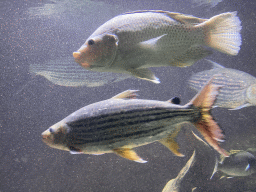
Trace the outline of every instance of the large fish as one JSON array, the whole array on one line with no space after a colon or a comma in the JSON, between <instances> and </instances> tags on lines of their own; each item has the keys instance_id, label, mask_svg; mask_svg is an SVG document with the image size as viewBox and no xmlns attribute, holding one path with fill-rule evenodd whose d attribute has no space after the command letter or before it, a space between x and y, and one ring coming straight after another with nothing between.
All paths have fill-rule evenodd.
<instances>
[{"instance_id":1,"label":"large fish","mask_svg":"<svg viewBox=\"0 0 256 192\"><path fill-rule=\"evenodd\" d=\"M256 78L249 74L241 71L229 68L226 68L215 62L207 60L213 64L213 69L200 72L195 74L190 78L189 83L190 87L198 91L214 76L213 84L217 85L221 85L222 87L219 92L215 105L219 107L235 109L240 109L244 107L255 106L256 104Z\"/></svg>"},{"instance_id":2,"label":"large fish","mask_svg":"<svg viewBox=\"0 0 256 192\"><path fill-rule=\"evenodd\" d=\"M153 11L137 11L119 15L108 21L97 29L86 41L79 50L73 53L76 62L87 69L103 72L109 71L119 73L127 73L139 78L151 81L155 83L160 83L159 79L148 69L149 67L170 66L175 66L182 67L189 66L198 60L203 58L213 53L204 47L207 46L224 53L231 55L237 55L240 49L241 41L240 31L241 29L241 23L235 12L229 12L218 15L208 19L203 19L188 15L173 12L152 10Z\"/></svg>"},{"instance_id":3,"label":"large fish","mask_svg":"<svg viewBox=\"0 0 256 192\"><path fill-rule=\"evenodd\" d=\"M30 72L44 77L53 83L57 85L65 86L70 87L76 87L81 86L94 87L101 86L112 83L121 81L133 77L126 74L122 74L107 72L97 72L86 70L80 66L75 63L72 56L53 60L50 60L44 63L38 64L30 64L29 70Z\"/></svg>"},{"instance_id":4,"label":"large fish","mask_svg":"<svg viewBox=\"0 0 256 192\"><path fill-rule=\"evenodd\" d=\"M42 133L42 137L44 142L51 147L76 153L94 154L111 153L115 153L127 159L139 162L146 162L138 156L132 148L158 141L167 147L177 155L182 156L182 154L178 151L179 147L174 138L179 130L177 130L178 125L189 122L195 125L204 137L206 141L220 153L227 156L225 150L220 147L218 142L223 140L223 136L221 130L210 114L210 110L218 93L219 87L208 83L199 94L194 97L189 103L183 106L171 103L171 101L160 101L136 99L136 90L127 90L107 100L102 101L83 107L52 126Z\"/></svg>"}]
</instances>

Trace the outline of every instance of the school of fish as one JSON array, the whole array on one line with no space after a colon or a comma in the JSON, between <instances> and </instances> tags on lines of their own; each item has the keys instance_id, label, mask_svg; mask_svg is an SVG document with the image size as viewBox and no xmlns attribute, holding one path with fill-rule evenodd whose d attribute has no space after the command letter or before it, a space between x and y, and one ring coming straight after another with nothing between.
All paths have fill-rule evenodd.
<instances>
[{"instance_id":1,"label":"school of fish","mask_svg":"<svg viewBox=\"0 0 256 192\"><path fill-rule=\"evenodd\" d=\"M127 90L116 95L111 98L84 106L42 132L42 140L49 146L56 149L68 151L72 154L92 154L99 155L107 153L114 153L129 160L141 163L147 162L136 153L134 148L156 142L161 143L177 156L184 156L180 151L176 138L183 124L188 123L194 125L203 138L193 134L196 138L217 151L221 156L221 162L216 157L216 163L212 176L219 170L228 176L247 176L256 172L256 159L251 153L242 150L236 151L232 150L228 152L220 146L220 142L224 142L224 135L221 129L211 114L212 108L219 107L237 110L242 108L256 105L256 78L249 74L235 69L227 68L215 62L208 60L212 65L212 69L193 74L189 80L189 86L198 92L186 105L180 105L179 97L164 101L137 99L137 90ZM240 32L242 27L236 12L227 12L205 19L179 13L159 10L143 10L125 13L117 16L104 23L89 36L85 42L77 51L73 52L73 59L69 57L46 62L43 66L36 64L30 65L30 72L43 76L55 84L66 86L81 86L94 87L125 80L134 77L156 83L161 82L149 68L166 66L185 67L193 65L195 62L212 54L214 50L233 56L238 55L242 41ZM163 192L174 191L180 191L180 183L195 161L195 151L176 178L169 181L164 188ZM207 1L210 6L216 6L221 0L216 1ZM201 5L207 3L203 0L198 1L194 0L194 3ZM197 190L195 186L192 190Z\"/></svg>"}]
</instances>

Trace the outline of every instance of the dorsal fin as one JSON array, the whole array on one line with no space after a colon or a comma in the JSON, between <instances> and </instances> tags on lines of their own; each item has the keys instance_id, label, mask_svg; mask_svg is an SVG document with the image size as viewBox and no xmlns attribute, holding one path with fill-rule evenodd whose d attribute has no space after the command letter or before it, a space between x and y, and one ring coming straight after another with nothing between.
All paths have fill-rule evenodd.
<instances>
[{"instance_id":1,"label":"dorsal fin","mask_svg":"<svg viewBox=\"0 0 256 192\"><path fill-rule=\"evenodd\" d=\"M120 93L111 98L112 99L136 99L137 95L136 92L140 91L138 90L127 90L125 91Z\"/></svg>"},{"instance_id":2,"label":"dorsal fin","mask_svg":"<svg viewBox=\"0 0 256 192\"><path fill-rule=\"evenodd\" d=\"M213 61L206 59L204 60L206 60L212 64L212 68L216 69L217 68L225 68L225 67Z\"/></svg>"},{"instance_id":3,"label":"dorsal fin","mask_svg":"<svg viewBox=\"0 0 256 192\"><path fill-rule=\"evenodd\" d=\"M180 98L178 97L174 97L169 100L167 102L178 105L179 103L180 105Z\"/></svg>"},{"instance_id":4,"label":"dorsal fin","mask_svg":"<svg viewBox=\"0 0 256 192\"><path fill-rule=\"evenodd\" d=\"M196 25L204 22L208 20L209 19L204 19L192 16L192 15L181 14L181 13L165 11L161 10L139 10L137 11L127 12L123 14L143 13L148 12L157 13L161 13L166 15L173 19L174 19L181 23L185 24Z\"/></svg>"}]
</instances>

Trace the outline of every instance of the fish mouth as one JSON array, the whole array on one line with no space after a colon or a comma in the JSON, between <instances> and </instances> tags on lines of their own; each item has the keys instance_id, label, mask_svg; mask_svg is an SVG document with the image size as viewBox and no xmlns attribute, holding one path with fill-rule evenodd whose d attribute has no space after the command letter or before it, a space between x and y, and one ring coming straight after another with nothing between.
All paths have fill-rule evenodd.
<instances>
[{"instance_id":1,"label":"fish mouth","mask_svg":"<svg viewBox=\"0 0 256 192\"><path fill-rule=\"evenodd\" d=\"M89 63L82 61L82 53L78 51L74 52L73 53L73 57L75 58L75 62L76 62L82 66L82 67L86 68L90 68L90 67Z\"/></svg>"},{"instance_id":2,"label":"fish mouth","mask_svg":"<svg viewBox=\"0 0 256 192\"><path fill-rule=\"evenodd\" d=\"M51 134L47 129L46 131L45 131L41 134L42 138L42 141L46 143L46 144L50 144L49 143L51 139L50 140Z\"/></svg>"}]
</instances>

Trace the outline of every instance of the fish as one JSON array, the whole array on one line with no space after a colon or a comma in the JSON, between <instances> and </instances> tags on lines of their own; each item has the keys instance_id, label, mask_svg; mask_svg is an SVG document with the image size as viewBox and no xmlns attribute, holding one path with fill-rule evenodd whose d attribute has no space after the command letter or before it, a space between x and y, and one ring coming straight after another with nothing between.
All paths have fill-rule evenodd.
<instances>
[{"instance_id":1,"label":"fish","mask_svg":"<svg viewBox=\"0 0 256 192\"><path fill-rule=\"evenodd\" d=\"M225 156L229 155L221 147L219 142L223 141L224 136L221 129L211 116L210 111L220 87L211 85L211 79L208 84L189 102L186 105L174 104L177 100L176 98L173 104L171 100L164 101L137 99L137 90L127 90L109 99L97 102L86 106L74 112L62 120L50 127L42 133L42 140L50 147L62 150L69 151L73 154L93 154L114 153L129 160L141 163L147 162L137 155L133 148L158 141L169 149L177 156L184 156L179 151L178 143L174 140L179 131L178 126L183 123L189 123L194 124L207 142L217 151Z\"/></svg>"},{"instance_id":2,"label":"fish","mask_svg":"<svg viewBox=\"0 0 256 192\"><path fill-rule=\"evenodd\" d=\"M212 178L214 174L218 171L220 171L227 175L232 177L237 176L248 176L256 172L256 159L254 155L246 151L240 150L232 150L228 153L230 154L229 157L227 157L221 156L221 159L219 163L216 159L216 165L213 174L211 178Z\"/></svg>"},{"instance_id":3,"label":"fish","mask_svg":"<svg viewBox=\"0 0 256 192\"><path fill-rule=\"evenodd\" d=\"M216 107L228 108L231 110L237 110L242 108L256 105L256 78L250 74L234 69L226 68L219 64L210 60L206 60L211 63L213 67L212 69L203 71L195 74L191 76L188 83L189 83L190 88L194 89L197 91L201 89L207 82L210 79L214 76L213 84L222 86L217 97L215 104Z\"/></svg>"},{"instance_id":4,"label":"fish","mask_svg":"<svg viewBox=\"0 0 256 192\"><path fill-rule=\"evenodd\" d=\"M196 4L198 6L203 6L204 5L212 7L211 8L215 7L218 3L222 2L222 0L192 0L192 3Z\"/></svg>"},{"instance_id":5,"label":"fish","mask_svg":"<svg viewBox=\"0 0 256 192\"><path fill-rule=\"evenodd\" d=\"M208 19L204 19L184 14L159 10L144 10L139 11L130 12L119 15L111 19L99 27L85 42L77 51L73 52L73 56L76 62L88 70L103 72L125 73L141 79L147 80L157 84L161 82L149 68L152 67L171 66L184 67L193 65L197 61L213 53L206 46L229 55L237 55L240 49L241 41L240 31L242 27L236 12L229 12L220 14Z\"/></svg>"},{"instance_id":6,"label":"fish","mask_svg":"<svg viewBox=\"0 0 256 192\"><path fill-rule=\"evenodd\" d=\"M180 188L181 182L184 177L189 170L193 165L196 159L195 158L195 149L192 155L189 160L188 160L186 164L181 170L176 178L170 180L165 186L162 191L163 192L179 192L180 190ZM192 191L196 189L194 188L193 188Z\"/></svg>"},{"instance_id":7,"label":"fish","mask_svg":"<svg viewBox=\"0 0 256 192\"><path fill-rule=\"evenodd\" d=\"M71 87L78 87L82 86L91 87L96 87L121 81L132 77L131 75L125 74L107 72L103 72L103 73L86 70L76 63L75 64L74 60L72 56L70 57L65 57L53 60L49 60L42 64L30 64L29 69L29 73L42 76L54 84L62 86Z\"/></svg>"}]
</instances>

